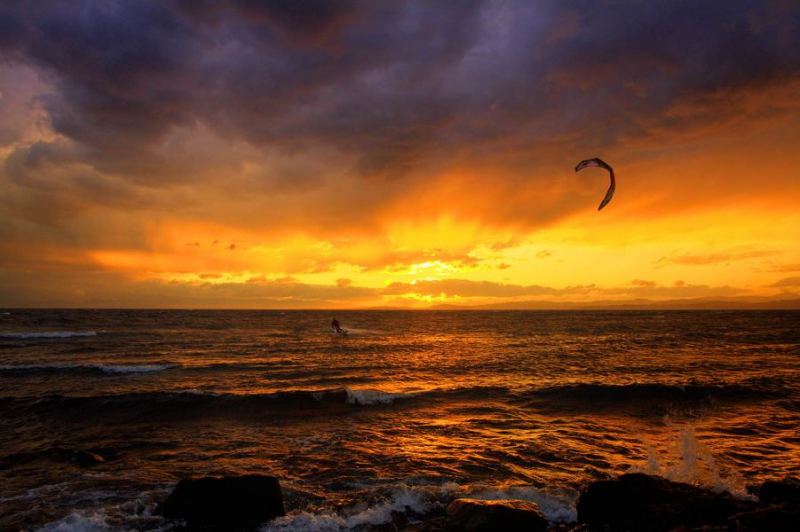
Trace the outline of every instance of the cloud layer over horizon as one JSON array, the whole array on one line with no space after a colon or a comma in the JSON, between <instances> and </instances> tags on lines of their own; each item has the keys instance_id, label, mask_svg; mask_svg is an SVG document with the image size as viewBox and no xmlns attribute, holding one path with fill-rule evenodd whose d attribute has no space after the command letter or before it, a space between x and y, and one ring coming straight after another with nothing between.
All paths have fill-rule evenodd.
<instances>
[{"instance_id":1,"label":"cloud layer over horizon","mask_svg":"<svg viewBox=\"0 0 800 532\"><path fill-rule=\"evenodd\" d=\"M180 299L225 302L236 297L219 288L210 297L203 286L230 285L254 295L245 306L295 305L307 300L324 306L443 301L562 296L569 286L596 286L580 297L688 297L797 294L796 283L781 282L800 253L787 231L797 226L800 198L800 8L786 2L520 2L495 0L454 2L258 1L10 1L0 5L0 290L0 307L48 302L46 275L73 289L58 296L59 304L135 304L151 286L182 285ZM607 184L600 173L571 171L578 160L599 154L613 162L621 178L618 196L600 216L594 210ZM249 280L289 278L313 289L287 291L287 282L257 291ZM656 285L631 290L631 279L648 279Z\"/></svg>"}]
</instances>

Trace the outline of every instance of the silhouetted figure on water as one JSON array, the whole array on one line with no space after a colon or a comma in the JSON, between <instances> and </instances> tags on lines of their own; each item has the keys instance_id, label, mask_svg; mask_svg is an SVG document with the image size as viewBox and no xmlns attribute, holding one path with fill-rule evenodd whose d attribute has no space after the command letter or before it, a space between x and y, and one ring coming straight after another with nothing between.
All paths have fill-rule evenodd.
<instances>
[{"instance_id":1,"label":"silhouetted figure on water","mask_svg":"<svg viewBox=\"0 0 800 532\"><path fill-rule=\"evenodd\" d=\"M335 318L333 318L331 322L331 328L335 333L343 335L347 334L347 331L341 328L339 321Z\"/></svg>"}]
</instances>

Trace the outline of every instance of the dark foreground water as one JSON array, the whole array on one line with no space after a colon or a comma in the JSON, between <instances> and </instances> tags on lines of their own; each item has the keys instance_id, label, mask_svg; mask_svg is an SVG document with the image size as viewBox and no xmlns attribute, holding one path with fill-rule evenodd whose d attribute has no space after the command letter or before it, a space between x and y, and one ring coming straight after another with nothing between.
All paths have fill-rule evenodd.
<instances>
[{"instance_id":1,"label":"dark foreground water","mask_svg":"<svg viewBox=\"0 0 800 532\"><path fill-rule=\"evenodd\" d=\"M12 311L0 313L0 529L88 530L170 528L152 511L178 479L186 475L253 473L276 474L284 486L290 514L269 529L338 530L385 524L402 513L412 520L458 495L525 498L537 501L551 521L574 519L575 489L588 481L634 469L739 492L749 483L800 472L800 312L341 312L336 315L351 335L334 337L327 328L330 312L169 311ZM92 450L108 458L104 464L82 470L71 458L76 450Z\"/></svg>"}]
</instances>

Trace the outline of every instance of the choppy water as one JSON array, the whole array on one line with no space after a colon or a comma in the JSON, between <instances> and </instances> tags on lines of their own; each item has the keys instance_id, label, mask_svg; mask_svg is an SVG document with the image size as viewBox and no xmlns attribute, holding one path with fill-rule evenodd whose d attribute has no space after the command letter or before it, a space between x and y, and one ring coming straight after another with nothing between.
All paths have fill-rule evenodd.
<instances>
[{"instance_id":1,"label":"choppy water","mask_svg":"<svg viewBox=\"0 0 800 532\"><path fill-rule=\"evenodd\" d=\"M353 333L344 338L330 335L328 312L172 311L13 311L0 315L0 529L37 528L54 529L169 528L152 510L178 478L189 475L255 472L278 475L285 489L290 515L271 528L336 530L386 522L401 515L412 520L457 495L536 499L551 520L572 520L575 489L587 481L635 469L658 472L672 478L740 490L747 484L800 471L800 312L339 312L336 317ZM93 450L109 458L103 465L81 470L70 458L73 450Z\"/></svg>"}]
</instances>

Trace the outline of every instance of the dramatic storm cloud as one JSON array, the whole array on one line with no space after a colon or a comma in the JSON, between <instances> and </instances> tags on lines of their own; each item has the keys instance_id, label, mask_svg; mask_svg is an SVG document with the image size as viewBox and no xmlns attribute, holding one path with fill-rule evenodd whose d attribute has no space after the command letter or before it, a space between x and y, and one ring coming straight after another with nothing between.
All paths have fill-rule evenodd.
<instances>
[{"instance_id":1,"label":"dramatic storm cloud","mask_svg":"<svg viewBox=\"0 0 800 532\"><path fill-rule=\"evenodd\" d=\"M200 282L218 284L219 305L227 306L228 288L246 290L251 277L305 276L299 285L337 288L307 303L328 305L396 302L395 297L560 297L568 287L601 284L609 291L656 271L661 287L686 277L688 286L761 290L775 282L775 263L798 263L798 248L778 229L795 225L800 189L800 9L787 2L570 2L462 1L454 2L258 1L7 1L0 5L0 267L0 284L7 304L26 304L38 288L21 280L55 271L78 290L114 291L117 304L138 304L145 283L182 283L181 299L201 292ZM603 175L570 171L579 160L600 155L612 162L619 173L618 195L599 217L593 212L608 183ZM586 265L615 260L635 262L637 271L597 272ZM653 297L710 295L700 288L647 293ZM262 299L263 306L304 297L283 293ZM444 283L436 293L411 282ZM106 274L122 279L114 284L97 281ZM335 286L338 278L352 279L352 287ZM764 223L765 211L776 217L775 224ZM749 267L732 272L731 263Z\"/></svg>"}]
</instances>

